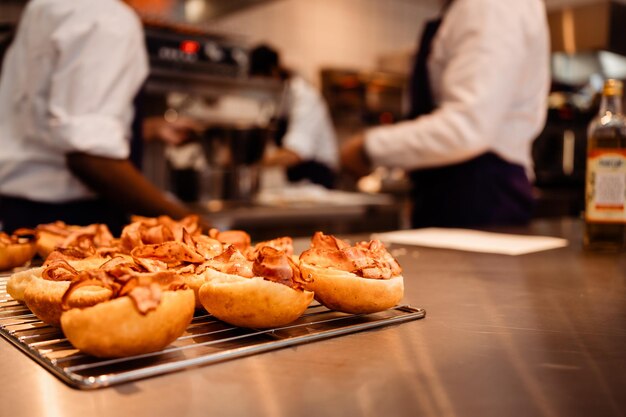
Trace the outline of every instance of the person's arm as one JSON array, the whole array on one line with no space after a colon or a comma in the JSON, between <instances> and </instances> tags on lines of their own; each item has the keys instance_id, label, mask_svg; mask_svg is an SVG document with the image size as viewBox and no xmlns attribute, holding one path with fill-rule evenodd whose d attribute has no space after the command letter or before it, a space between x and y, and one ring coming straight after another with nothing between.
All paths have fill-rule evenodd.
<instances>
[{"instance_id":1,"label":"person's arm","mask_svg":"<svg viewBox=\"0 0 626 417\"><path fill-rule=\"evenodd\" d=\"M292 151L288 149L284 148L276 148L270 152L265 155L262 162L264 166L272 167L273 166L287 167L291 167L303 161L302 160L299 155Z\"/></svg>"},{"instance_id":2,"label":"person's arm","mask_svg":"<svg viewBox=\"0 0 626 417\"><path fill-rule=\"evenodd\" d=\"M357 134L345 142L341 149L340 156L341 167L346 172L358 178L369 174L373 169L371 160L365 149L365 138L364 134Z\"/></svg>"},{"instance_id":3,"label":"person's arm","mask_svg":"<svg viewBox=\"0 0 626 417\"><path fill-rule=\"evenodd\" d=\"M189 141L196 135L200 134L203 129L202 124L193 119L186 117L180 117L176 120L172 121L168 121L160 116L152 116L144 119L143 124L143 133L145 141L161 141L169 145L177 146Z\"/></svg>"},{"instance_id":4,"label":"person's arm","mask_svg":"<svg viewBox=\"0 0 626 417\"><path fill-rule=\"evenodd\" d=\"M533 75L525 73L524 66L527 30L524 26L527 20L517 14L520 10L511 10L507 2L488 0L456 2L450 10L442 27L445 43L444 57L436 58L445 60L445 66L441 74L440 101L438 109L432 113L413 120L371 129L365 132L365 139L354 138L346 143L342 151L342 161L348 170L355 168L351 163L359 152L365 151L375 165L392 166L408 169L426 168L456 163L469 159L491 149L494 140L507 140L496 136L497 129L506 123L505 116L511 108L513 99L512 90L521 88L525 78ZM360 140L363 151L357 148Z\"/></svg>"},{"instance_id":5,"label":"person's arm","mask_svg":"<svg viewBox=\"0 0 626 417\"><path fill-rule=\"evenodd\" d=\"M91 155L83 153L73 152L66 155L67 164L71 171L75 175L90 188L107 200L133 214L148 216L168 215L175 219L179 219L191 213L186 207L174 201L167 199L161 191L152 184L126 159L116 159Z\"/></svg>"}]
</instances>

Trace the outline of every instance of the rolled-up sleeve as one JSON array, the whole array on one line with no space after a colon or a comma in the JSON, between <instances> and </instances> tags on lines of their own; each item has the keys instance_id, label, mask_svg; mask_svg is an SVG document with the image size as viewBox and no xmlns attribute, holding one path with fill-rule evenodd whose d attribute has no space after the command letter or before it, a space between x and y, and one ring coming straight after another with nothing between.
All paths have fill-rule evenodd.
<instances>
[{"instance_id":1,"label":"rolled-up sleeve","mask_svg":"<svg viewBox=\"0 0 626 417\"><path fill-rule=\"evenodd\" d=\"M129 11L129 15L101 16L96 19L71 25L65 25L63 31L53 34L58 59L54 68L47 107L50 146L63 152L84 152L92 155L123 159L129 156L129 127L133 112L132 101L144 80L148 71L146 51L140 22Z\"/></svg>"}]
</instances>

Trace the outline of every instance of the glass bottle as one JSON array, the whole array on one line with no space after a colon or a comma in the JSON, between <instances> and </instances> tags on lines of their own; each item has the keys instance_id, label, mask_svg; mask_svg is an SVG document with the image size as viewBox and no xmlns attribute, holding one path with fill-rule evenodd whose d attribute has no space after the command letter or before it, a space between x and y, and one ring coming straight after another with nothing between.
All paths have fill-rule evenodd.
<instances>
[{"instance_id":1,"label":"glass bottle","mask_svg":"<svg viewBox=\"0 0 626 417\"><path fill-rule=\"evenodd\" d=\"M585 222L584 245L587 249L598 250L621 250L625 248L626 202L626 119L622 112L622 105L623 83L617 80L609 79L604 85L599 113L590 123L588 131L586 185L585 196Z\"/></svg>"}]
</instances>

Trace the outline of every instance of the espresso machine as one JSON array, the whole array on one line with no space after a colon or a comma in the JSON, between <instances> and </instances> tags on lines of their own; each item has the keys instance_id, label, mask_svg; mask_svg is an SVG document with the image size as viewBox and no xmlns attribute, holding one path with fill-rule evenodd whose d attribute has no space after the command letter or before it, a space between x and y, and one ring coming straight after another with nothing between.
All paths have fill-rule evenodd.
<instances>
[{"instance_id":1,"label":"espresso machine","mask_svg":"<svg viewBox=\"0 0 626 417\"><path fill-rule=\"evenodd\" d=\"M193 118L201 127L191 142L179 147L167 147L160 143L148 143L144 153L143 173L160 188L172 192L184 201L193 202L214 200L250 202L258 190L260 178L260 164L270 132L270 123L278 106L282 91L282 84L274 80L248 78L248 46L243 40L206 33L192 27L146 27L146 42L150 60L150 72L145 88L146 115L162 117L168 122L180 117Z\"/></svg>"}]
</instances>

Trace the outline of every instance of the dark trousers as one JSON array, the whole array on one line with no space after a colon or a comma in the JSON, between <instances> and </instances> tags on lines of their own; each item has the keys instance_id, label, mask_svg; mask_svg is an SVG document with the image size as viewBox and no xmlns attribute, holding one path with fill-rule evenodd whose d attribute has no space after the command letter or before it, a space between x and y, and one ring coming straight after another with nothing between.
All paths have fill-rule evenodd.
<instances>
[{"instance_id":1,"label":"dark trousers","mask_svg":"<svg viewBox=\"0 0 626 417\"><path fill-rule=\"evenodd\" d=\"M64 203L43 203L15 197L0 196L0 220L3 225L3 231L10 232L22 227L34 228L39 224L49 223L59 220L71 225L86 225L94 223L102 223L107 224L113 234L119 236L122 228L127 221L127 217L117 208L102 200L83 200Z\"/></svg>"},{"instance_id":2,"label":"dark trousers","mask_svg":"<svg viewBox=\"0 0 626 417\"><path fill-rule=\"evenodd\" d=\"M500 225L513 225L527 223L531 218L534 205L531 186L528 180L523 167L505 161L493 153L487 153L462 163L444 167L414 171L411 175L413 185L412 196L413 201L412 226L416 228L425 227L474 227Z\"/></svg>"},{"instance_id":3,"label":"dark trousers","mask_svg":"<svg viewBox=\"0 0 626 417\"><path fill-rule=\"evenodd\" d=\"M327 166L316 161L308 160L287 169L287 177L290 182L297 182L306 179L315 184L318 184L330 189L334 188L336 174Z\"/></svg>"}]
</instances>

